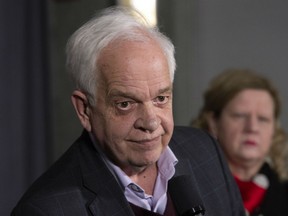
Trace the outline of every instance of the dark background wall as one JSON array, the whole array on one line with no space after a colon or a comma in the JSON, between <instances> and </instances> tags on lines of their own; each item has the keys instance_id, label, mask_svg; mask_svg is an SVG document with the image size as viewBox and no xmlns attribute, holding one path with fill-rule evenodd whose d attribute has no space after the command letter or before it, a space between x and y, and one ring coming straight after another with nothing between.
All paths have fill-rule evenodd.
<instances>
[{"instance_id":1,"label":"dark background wall","mask_svg":"<svg viewBox=\"0 0 288 216\"><path fill-rule=\"evenodd\" d=\"M0 127L0 143L1 147L0 156L0 215L8 215L14 205L31 182L65 151L82 131L70 102L70 96L72 89L71 82L65 72L65 43L70 35L99 9L106 7L115 2L110 0L13 0L15 1L0 1L0 64L1 68L0 89L1 98ZM249 68L254 69L267 76L278 86L283 99L283 107L282 124L288 130L287 113L288 103L286 89L288 61L288 31L287 27L288 17L288 2L284 0L243 0L239 1L221 0L217 1L205 0L158 0L159 20L160 27L173 41L176 47L176 59L178 64L175 83L174 110L175 124L189 125L191 118L195 117L202 103L202 94L211 78L226 68L231 67Z\"/></svg>"},{"instance_id":2,"label":"dark background wall","mask_svg":"<svg viewBox=\"0 0 288 216\"><path fill-rule=\"evenodd\" d=\"M212 1L210 0L185 0L181 1L171 0L167 2L164 0L160 0L159 14L160 18L160 22L164 31L168 33L173 40L176 46L176 55L178 66L175 84L174 111L177 124L189 124L191 118L195 117L202 103L202 94L211 78L225 69L230 67L243 68L251 68L263 74L272 80L278 88L283 100L282 125L288 130L287 114L288 116L288 95L287 90L288 68L288 28L286 27L288 23L288 2L283 0L252 0L231 1L227 0Z\"/></svg>"},{"instance_id":3,"label":"dark background wall","mask_svg":"<svg viewBox=\"0 0 288 216\"><path fill-rule=\"evenodd\" d=\"M65 0L50 1L50 18L51 50L51 79L52 109L52 119L53 125L52 129L53 149L52 161L59 157L78 136L82 130L71 103L70 96L73 89L72 84L65 70L65 47L67 40L71 34L85 22L95 14L99 10L114 4L116 3L112 0Z\"/></svg>"},{"instance_id":4,"label":"dark background wall","mask_svg":"<svg viewBox=\"0 0 288 216\"><path fill-rule=\"evenodd\" d=\"M50 110L49 73L50 73L47 53L48 45L46 2L37 0L15 0L13 1L0 1L0 112L0 215L3 216L9 215L9 212L27 186L47 167L49 154L50 134L49 118Z\"/></svg>"}]
</instances>

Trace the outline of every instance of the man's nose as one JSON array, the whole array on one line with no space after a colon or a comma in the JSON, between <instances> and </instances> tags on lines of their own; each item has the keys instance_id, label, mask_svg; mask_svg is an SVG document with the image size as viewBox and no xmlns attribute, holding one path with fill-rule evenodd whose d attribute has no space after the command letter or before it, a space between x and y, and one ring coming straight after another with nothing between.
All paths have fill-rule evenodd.
<instances>
[{"instance_id":1,"label":"man's nose","mask_svg":"<svg viewBox=\"0 0 288 216\"><path fill-rule=\"evenodd\" d=\"M160 120L158 116L157 115L157 107L154 106L153 103L149 103L145 104L142 104L141 107L138 112L138 118L135 123L135 128L145 131L153 132L154 131L158 128L160 124Z\"/></svg>"}]
</instances>

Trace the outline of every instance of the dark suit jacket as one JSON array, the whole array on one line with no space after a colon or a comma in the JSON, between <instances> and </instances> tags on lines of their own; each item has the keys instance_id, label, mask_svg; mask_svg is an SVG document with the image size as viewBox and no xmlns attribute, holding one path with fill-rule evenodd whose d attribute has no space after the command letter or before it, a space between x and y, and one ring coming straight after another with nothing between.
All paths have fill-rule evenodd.
<instances>
[{"instance_id":1,"label":"dark suit jacket","mask_svg":"<svg viewBox=\"0 0 288 216\"><path fill-rule=\"evenodd\" d=\"M36 181L24 195L11 214L17 216L45 216L86 216L90 215L97 216L134 216L132 210L123 193L123 189L117 182L112 174L105 165L92 143L87 132L83 132L83 134L53 166ZM199 130L188 127L175 127L174 133L169 145L179 161L176 167L176 171L175 176L186 174L193 176L192 180L194 185L198 188L206 211L205 216L244 216L241 198L237 187L231 175L215 140L205 133Z\"/></svg>"}]
</instances>

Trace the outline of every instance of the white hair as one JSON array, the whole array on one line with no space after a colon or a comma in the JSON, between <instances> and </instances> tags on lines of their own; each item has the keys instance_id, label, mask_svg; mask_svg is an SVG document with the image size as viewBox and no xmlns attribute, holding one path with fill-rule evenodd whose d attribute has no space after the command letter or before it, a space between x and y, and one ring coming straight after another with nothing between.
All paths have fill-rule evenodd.
<instances>
[{"instance_id":1,"label":"white hair","mask_svg":"<svg viewBox=\"0 0 288 216\"><path fill-rule=\"evenodd\" d=\"M173 83L176 64L174 54L174 46L168 37L162 34L157 27L149 27L142 16L142 21L134 17L138 14L138 18L141 18L141 14L130 8L118 7L105 8L98 16L95 16L76 31L69 39L66 47L67 61L66 60L67 69L76 85L76 88L86 93L90 103L94 103L94 99L96 95L97 75L98 71L97 60L101 51L109 44L116 39L136 41L141 40L141 41L151 39L155 40L159 44L163 51L163 52L167 59L171 80Z\"/></svg>"}]
</instances>

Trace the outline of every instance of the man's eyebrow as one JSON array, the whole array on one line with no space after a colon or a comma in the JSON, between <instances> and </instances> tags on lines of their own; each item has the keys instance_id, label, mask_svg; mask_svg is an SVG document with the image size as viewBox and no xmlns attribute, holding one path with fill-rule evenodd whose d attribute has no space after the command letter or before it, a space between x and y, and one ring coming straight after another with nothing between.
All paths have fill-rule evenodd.
<instances>
[{"instance_id":1,"label":"man's eyebrow","mask_svg":"<svg viewBox=\"0 0 288 216\"><path fill-rule=\"evenodd\" d=\"M127 92L116 89L112 89L112 90L108 92L108 98L117 97L122 97L136 99L137 96L134 94L130 92ZM162 89L159 89L157 94L160 95L160 94L169 93L169 94L172 93L172 88L173 87L169 86Z\"/></svg>"},{"instance_id":2,"label":"man's eyebrow","mask_svg":"<svg viewBox=\"0 0 288 216\"><path fill-rule=\"evenodd\" d=\"M158 91L158 94L168 93L172 93L173 88L171 87L173 86L168 86L168 87L161 89Z\"/></svg>"},{"instance_id":3,"label":"man's eyebrow","mask_svg":"<svg viewBox=\"0 0 288 216\"><path fill-rule=\"evenodd\" d=\"M127 92L121 91L117 89L114 89L108 92L108 98L115 97L115 96L120 97L124 97L133 98L136 96L134 95L129 92Z\"/></svg>"}]
</instances>

